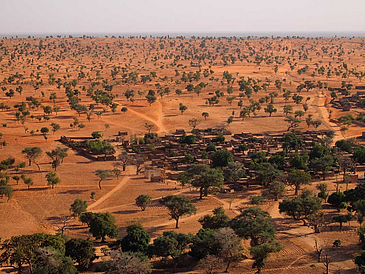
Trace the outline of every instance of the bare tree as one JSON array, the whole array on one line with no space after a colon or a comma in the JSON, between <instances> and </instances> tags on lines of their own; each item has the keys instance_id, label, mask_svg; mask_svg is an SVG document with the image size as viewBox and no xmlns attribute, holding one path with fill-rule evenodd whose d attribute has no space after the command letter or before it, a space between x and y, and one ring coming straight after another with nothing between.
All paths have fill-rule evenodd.
<instances>
[{"instance_id":1,"label":"bare tree","mask_svg":"<svg viewBox=\"0 0 365 274\"><path fill-rule=\"evenodd\" d=\"M62 235L63 235L65 231L66 231L68 226L68 222L72 219L72 216L61 216L59 219L59 220L61 223L61 225L56 225L56 228L57 226L59 233L60 231Z\"/></svg>"},{"instance_id":2,"label":"bare tree","mask_svg":"<svg viewBox=\"0 0 365 274\"><path fill-rule=\"evenodd\" d=\"M143 165L145 161L143 157L139 155L136 155L131 161L136 167L136 175L138 175L141 171L143 167Z\"/></svg>"},{"instance_id":3,"label":"bare tree","mask_svg":"<svg viewBox=\"0 0 365 274\"><path fill-rule=\"evenodd\" d=\"M317 240L318 239L315 239L315 243L314 247L317 255L317 258L318 262L321 262L321 257L322 253L324 250L324 245L320 245Z\"/></svg>"},{"instance_id":4,"label":"bare tree","mask_svg":"<svg viewBox=\"0 0 365 274\"><path fill-rule=\"evenodd\" d=\"M129 155L125 152L123 153L118 155L118 160L122 166L123 167L123 171L127 170L126 169L126 167L131 161L131 159Z\"/></svg>"},{"instance_id":5,"label":"bare tree","mask_svg":"<svg viewBox=\"0 0 365 274\"><path fill-rule=\"evenodd\" d=\"M323 262L322 262L326 269L326 270L325 274L329 274L330 273L329 271L330 261L331 263L330 258L327 252L326 251L323 257Z\"/></svg>"},{"instance_id":6,"label":"bare tree","mask_svg":"<svg viewBox=\"0 0 365 274\"><path fill-rule=\"evenodd\" d=\"M205 274L211 274L215 273L215 269L216 270L223 268L223 262L217 257L213 255L207 255L207 256L199 261L198 268L202 269L203 270Z\"/></svg>"}]
</instances>

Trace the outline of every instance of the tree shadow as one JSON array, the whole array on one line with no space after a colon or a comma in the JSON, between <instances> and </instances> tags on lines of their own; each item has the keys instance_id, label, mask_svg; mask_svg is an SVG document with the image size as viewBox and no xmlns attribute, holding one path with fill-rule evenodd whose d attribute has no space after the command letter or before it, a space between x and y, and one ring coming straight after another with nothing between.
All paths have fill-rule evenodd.
<instances>
[{"instance_id":1,"label":"tree shadow","mask_svg":"<svg viewBox=\"0 0 365 274\"><path fill-rule=\"evenodd\" d=\"M155 189L155 191L174 191L178 188L161 188L159 189Z\"/></svg>"},{"instance_id":2,"label":"tree shadow","mask_svg":"<svg viewBox=\"0 0 365 274\"><path fill-rule=\"evenodd\" d=\"M119 210L121 211L116 211L112 213L115 214L122 214L120 215L125 214L133 214L139 212L139 210Z\"/></svg>"},{"instance_id":3,"label":"tree shadow","mask_svg":"<svg viewBox=\"0 0 365 274\"><path fill-rule=\"evenodd\" d=\"M66 191L61 192L58 194L75 194L73 195L77 194L81 194L86 192L89 190L68 190Z\"/></svg>"},{"instance_id":4,"label":"tree shadow","mask_svg":"<svg viewBox=\"0 0 365 274\"><path fill-rule=\"evenodd\" d=\"M14 191L21 192L33 192L38 191L52 189L48 186L44 186L46 187L31 187L29 190L28 188L22 189L17 189Z\"/></svg>"}]
</instances>

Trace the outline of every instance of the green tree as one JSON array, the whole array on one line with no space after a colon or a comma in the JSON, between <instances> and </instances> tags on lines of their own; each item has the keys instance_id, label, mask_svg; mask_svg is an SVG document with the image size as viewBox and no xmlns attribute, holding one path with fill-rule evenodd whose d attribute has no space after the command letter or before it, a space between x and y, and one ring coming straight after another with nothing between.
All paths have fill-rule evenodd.
<instances>
[{"instance_id":1,"label":"green tree","mask_svg":"<svg viewBox=\"0 0 365 274\"><path fill-rule=\"evenodd\" d=\"M66 242L65 246L66 252L65 250L65 255L70 257L77 262L81 269L88 269L96 258L95 250L93 242L90 239L72 238Z\"/></svg>"},{"instance_id":2,"label":"green tree","mask_svg":"<svg viewBox=\"0 0 365 274\"><path fill-rule=\"evenodd\" d=\"M356 212L356 216L358 221L360 225L363 223L365 214L365 199L360 199L362 200L357 200L357 201L353 203L353 208Z\"/></svg>"},{"instance_id":3,"label":"green tree","mask_svg":"<svg viewBox=\"0 0 365 274\"><path fill-rule=\"evenodd\" d=\"M52 189L53 189L55 185L60 183L61 181L59 177L56 176L58 175L54 172L50 172L46 174L47 185L50 185Z\"/></svg>"},{"instance_id":4,"label":"green tree","mask_svg":"<svg viewBox=\"0 0 365 274\"><path fill-rule=\"evenodd\" d=\"M173 271L176 272L177 266L181 258L186 250L192 242L193 236L190 234L177 233L173 231L165 231L162 236L160 236L154 240L152 245L150 245L149 250L150 253L159 257L167 258L171 257L173 261Z\"/></svg>"},{"instance_id":5,"label":"green tree","mask_svg":"<svg viewBox=\"0 0 365 274\"><path fill-rule=\"evenodd\" d=\"M251 246L256 246L267 242L271 242L275 240L276 236L276 232L271 222L271 217L269 213L257 207L252 207L245 210L239 215L233 219L229 222L229 226L235 231L237 235L245 239L251 239Z\"/></svg>"},{"instance_id":6,"label":"green tree","mask_svg":"<svg viewBox=\"0 0 365 274\"><path fill-rule=\"evenodd\" d=\"M357 256L356 256L354 261L357 266L358 266L359 270L360 273L363 274L365 273L365 251L363 250L361 254Z\"/></svg>"},{"instance_id":7,"label":"green tree","mask_svg":"<svg viewBox=\"0 0 365 274\"><path fill-rule=\"evenodd\" d=\"M53 134L61 128L62 127L58 124L53 122L49 125L51 125Z\"/></svg>"},{"instance_id":8,"label":"green tree","mask_svg":"<svg viewBox=\"0 0 365 274\"><path fill-rule=\"evenodd\" d=\"M320 191L318 194L318 197L324 200L325 201L326 201L329 195L327 190L327 186L328 187L326 183L321 183L316 186L316 189Z\"/></svg>"},{"instance_id":9,"label":"green tree","mask_svg":"<svg viewBox=\"0 0 365 274\"><path fill-rule=\"evenodd\" d=\"M41 233L35 233L37 234L14 236L2 242L0 250L2 251L0 258L0 264L4 265L10 265L17 269L19 273L22 273L23 267L24 265L28 265L30 273L33 273L34 268L36 264L38 256L37 255L41 248L51 247L54 250L58 251L63 255L65 251L65 241L63 237L59 235L53 235Z\"/></svg>"},{"instance_id":10,"label":"green tree","mask_svg":"<svg viewBox=\"0 0 365 274\"><path fill-rule=\"evenodd\" d=\"M273 113L276 113L277 111L277 110L274 106L273 104L269 104L266 109L265 107L264 110L264 111L268 113L269 113L269 117L271 117Z\"/></svg>"},{"instance_id":11,"label":"green tree","mask_svg":"<svg viewBox=\"0 0 365 274\"><path fill-rule=\"evenodd\" d=\"M102 134L99 132L96 131L92 132L91 136L95 139L99 139L102 138Z\"/></svg>"},{"instance_id":12,"label":"green tree","mask_svg":"<svg viewBox=\"0 0 365 274\"><path fill-rule=\"evenodd\" d=\"M195 187L199 188L200 195L200 199L208 195L209 191L213 188L219 188L223 185L223 181L224 177L222 170L210 168L208 165L201 164L191 165L191 167L183 174L186 174L186 178L188 178L190 183Z\"/></svg>"},{"instance_id":13,"label":"green tree","mask_svg":"<svg viewBox=\"0 0 365 274\"><path fill-rule=\"evenodd\" d=\"M183 114L187 109L187 106L186 106L181 103L179 103L179 109L182 116Z\"/></svg>"},{"instance_id":14,"label":"green tree","mask_svg":"<svg viewBox=\"0 0 365 274\"><path fill-rule=\"evenodd\" d=\"M327 179L326 178L326 176L332 167L334 163L334 160L332 156L330 155L326 155L324 156L319 158L315 158L311 160L310 167L311 165L312 169L322 172L323 180Z\"/></svg>"},{"instance_id":15,"label":"green tree","mask_svg":"<svg viewBox=\"0 0 365 274\"><path fill-rule=\"evenodd\" d=\"M105 242L106 235L110 238L114 238L117 236L118 232L118 228L115 224L115 218L108 212L104 213L94 213L92 216L89 226L89 230L96 239L101 239L102 242Z\"/></svg>"},{"instance_id":16,"label":"green tree","mask_svg":"<svg viewBox=\"0 0 365 274\"><path fill-rule=\"evenodd\" d=\"M230 162L227 168L223 170L225 183L226 182L236 184L240 179L245 177L246 175L246 173L243 164L239 162Z\"/></svg>"},{"instance_id":17,"label":"green tree","mask_svg":"<svg viewBox=\"0 0 365 274\"><path fill-rule=\"evenodd\" d=\"M252 266L253 268L257 268L257 273L261 273L262 268L266 265L266 261L270 253L278 252L281 250L281 246L278 242L274 242L272 243L264 243L250 248L250 253L254 261L253 265Z\"/></svg>"},{"instance_id":18,"label":"green tree","mask_svg":"<svg viewBox=\"0 0 365 274\"><path fill-rule=\"evenodd\" d=\"M340 192L333 192L328 198L328 203L329 203L334 206L338 208L340 207L341 203L345 201L345 197L344 193Z\"/></svg>"},{"instance_id":19,"label":"green tree","mask_svg":"<svg viewBox=\"0 0 365 274\"><path fill-rule=\"evenodd\" d=\"M69 257L65 257L59 250L55 250L50 247L42 247L37 250L37 254L36 261L34 265L34 273L50 273L48 274L58 273L77 274L78 272L71 258Z\"/></svg>"},{"instance_id":20,"label":"green tree","mask_svg":"<svg viewBox=\"0 0 365 274\"><path fill-rule=\"evenodd\" d=\"M294 129L298 127L301 122L301 120L295 117L291 116L287 116L285 120L285 122L289 123L288 124L288 128L287 131L291 130L289 129Z\"/></svg>"},{"instance_id":21,"label":"green tree","mask_svg":"<svg viewBox=\"0 0 365 274\"><path fill-rule=\"evenodd\" d=\"M81 199L75 199L73 203L70 205L70 209L69 209L73 216L77 216L79 217L82 213L86 212L87 208L87 202Z\"/></svg>"},{"instance_id":22,"label":"green tree","mask_svg":"<svg viewBox=\"0 0 365 274\"><path fill-rule=\"evenodd\" d=\"M343 224L344 223L348 223L346 222L351 221L353 216L349 213L350 214L342 215L337 215L333 216L333 220L334 222L338 222L340 225L339 227L341 231L342 230Z\"/></svg>"},{"instance_id":23,"label":"green tree","mask_svg":"<svg viewBox=\"0 0 365 274\"><path fill-rule=\"evenodd\" d=\"M273 197L275 201L279 201L277 200L284 195L286 191L286 188L285 183L284 183L280 181L275 181L271 183L270 183L267 190L267 193Z\"/></svg>"},{"instance_id":24,"label":"green tree","mask_svg":"<svg viewBox=\"0 0 365 274\"><path fill-rule=\"evenodd\" d=\"M269 163L262 163L256 165L256 181L262 185L266 187L272 183L274 181L278 179L282 176L282 172L276 168L276 167Z\"/></svg>"},{"instance_id":25,"label":"green tree","mask_svg":"<svg viewBox=\"0 0 365 274\"><path fill-rule=\"evenodd\" d=\"M199 221L204 229L209 229L216 230L228 226L229 217L225 214L225 210L221 207L218 207L213 210L213 215L206 215L199 219Z\"/></svg>"},{"instance_id":26,"label":"green tree","mask_svg":"<svg viewBox=\"0 0 365 274\"><path fill-rule=\"evenodd\" d=\"M147 102L149 103L150 107L157 99L154 95L150 95L150 94L146 96Z\"/></svg>"},{"instance_id":27,"label":"green tree","mask_svg":"<svg viewBox=\"0 0 365 274\"><path fill-rule=\"evenodd\" d=\"M304 192L300 195L292 199L284 199L279 205L279 209L280 213L284 213L291 217L295 220L302 220L304 225L306 224L306 220L310 217L309 216L318 212L321 207L321 200L317 197L312 197L309 192Z\"/></svg>"},{"instance_id":28,"label":"green tree","mask_svg":"<svg viewBox=\"0 0 365 274\"><path fill-rule=\"evenodd\" d=\"M176 228L178 228L179 220L181 216L194 214L196 213L196 209L194 205L193 205L188 197L175 195L169 195L165 197L163 197L160 201L160 203L166 207L169 211L169 213L170 217L176 221Z\"/></svg>"},{"instance_id":29,"label":"green tree","mask_svg":"<svg viewBox=\"0 0 365 274\"><path fill-rule=\"evenodd\" d=\"M214 153L211 158L214 167L224 167L228 166L229 163L233 162L233 157L232 153L227 150L219 150Z\"/></svg>"},{"instance_id":30,"label":"green tree","mask_svg":"<svg viewBox=\"0 0 365 274\"><path fill-rule=\"evenodd\" d=\"M308 185L311 181L311 176L307 173L301 170L293 169L288 175L288 182L289 184L294 186L295 188L295 195L298 195L298 191L299 191L302 185Z\"/></svg>"},{"instance_id":31,"label":"green tree","mask_svg":"<svg viewBox=\"0 0 365 274\"><path fill-rule=\"evenodd\" d=\"M353 158L356 162L361 164L365 163L365 147L363 146L358 146L360 147L355 147L354 150L353 154Z\"/></svg>"},{"instance_id":32,"label":"green tree","mask_svg":"<svg viewBox=\"0 0 365 274\"><path fill-rule=\"evenodd\" d=\"M34 161L41 156L42 152L41 148L37 147L25 147L22 151L22 152L28 160L29 165L30 167L32 163L35 163L38 167L39 171L40 170L39 165Z\"/></svg>"},{"instance_id":33,"label":"green tree","mask_svg":"<svg viewBox=\"0 0 365 274\"><path fill-rule=\"evenodd\" d=\"M150 203L151 203L152 199L149 195L146 195L142 194L138 196L135 200L136 205L141 208L142 211L146 211L145 210Z\"/></svg>"},{"instance_id":34,"label":"green tree","mask_svg":"<svg viewBox=\"0 0 365 274\"><path fill-rule=\"evenodd\" d=\"M95 171L95 175L99 177L99 181L98 183L100 191L101 189L101 183L102 181L107 179L111 177L112 177L112 176L108 170L103 170L99 169Z\"/></svg>"},{"instance_id":35,"label":"green tree","mask_svg":"<svg viewBox=\"0 0 365 274\"><path fill-rule=\"evenodd\" d=\"M26 184L28 188L29 191L30 187L31 186L32 186L34 182L33 183L33 178L29 177L26 177L23 173L21 176L22 181L23 179L24 184Z\"/></svg>"},{"instance_id":36,"label":"green tree","mask_svg":"<svg viewBox=\"0 0 365 274\"><path fill-rule=\"evenodd\" d=\"M199 260L203 259L204 258L208 255L218 255L219 250L220 248L219 244L216 240L215 235L215 231L210 229L200 229L197 234L193 237L191 248L191 250L189 253L194 259Z\"/></svg>"},{"instance_id":37,"label":"green tree","mask_svg":"<svg viewBox=\"0 0 365 274\"><path fill-rule=\"evenodd\" d=\"M286 117L290 114L293 113L293 106L289 105L284 105L283 110L284 113Z\"/></svg>"},{"instance_id":38,"label":"green tree","mask_svg":"<svg viewBox=\"0 0 365 274\"><path fill-rule=\"evenodd\" d=\"M127 235L123 237L121 241L120 240L122 251L125 252L134 252L144 254L146 254L151 238L150 236L144 229L141 225L131 225L127 227Z\"/></svg>"},{"instance_id":39,"label":"green tree","mask_svg":"<svg viewBox=\"0 0 365 274\"><path fill-rule=\"evenodd\" d=\"M203 112L202 115L203 116L205 120L209 117L209 113L207 112Z\"/></svg>"},{"instance_id":40,"label":"green tree","mask_svg":"<svg viewBox=\"0 0 365 274\"><path fill-rule=\"evenodd\" d=\"M52 166L56 172L57 168L58 167L59 167L61 163L63 163L64 158L65 158L69 155L67 154L68 148L64 148L58 147L57 148L50 151L46 152L46 154L52 161Z\"/></svg>"}]
</instances>

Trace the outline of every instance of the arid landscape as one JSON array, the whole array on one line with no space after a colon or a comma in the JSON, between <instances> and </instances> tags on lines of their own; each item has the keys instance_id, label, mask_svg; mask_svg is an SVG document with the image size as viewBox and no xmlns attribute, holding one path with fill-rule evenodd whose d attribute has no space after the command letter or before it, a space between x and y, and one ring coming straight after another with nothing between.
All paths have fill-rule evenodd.
<instances>
[{"instance_id":1,"label":"arid landscape","mask_svg":"<svg viewBox=\"0 0 365 274\"><path fill-rule=\"evenodd\" d=\"M110 37L49 37L40 38L4 38L0 40L0 236L0 273L57 273L53 272L35 272L28 260L22 258L22 268L6 254L11 237L39 233L60 235L67 241L71 238L91 239L97 257L84 269L75 258L75 265L81 273L107 272L111 273L222 273L229 266L229 273L358 273L359 265L355 261L365 243L365 226L360 226L365 213L364 171L365 153L363 134L365 125L365 38L239 37ZM123 248L123 239L131 225L149 235L149 269L135 272L105 270L105 262L113 257L115 246ZM240 247L227 248L232 252L215 254L200 258L191 249L202 226L214 230L214 237L240 237ZM163 254L155 240L169 230L193 237L180 248L180 255ZM117 232L93 233L92 220L82 219L84 213L111 213ZM244 227L243 216L253 209L271 227L275 234L256 224ZM170 195L187 199L179 202L190 208L179 215L179 225L169 209ZM212 216L218 207L223 207L226 220L215 227L204 222L205 215ZM262 230L257 243L254 234L256 225ZM144 207L135 200L145 194ZM77 198L81 211L71 208Z\"/></svg>"}]
</instances>

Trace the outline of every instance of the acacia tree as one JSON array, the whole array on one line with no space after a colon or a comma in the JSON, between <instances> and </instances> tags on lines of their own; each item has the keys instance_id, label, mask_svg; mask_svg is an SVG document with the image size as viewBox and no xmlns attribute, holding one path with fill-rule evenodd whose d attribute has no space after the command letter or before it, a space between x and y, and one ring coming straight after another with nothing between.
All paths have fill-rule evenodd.
<instances>
[{"instance_id":1,"label":"acacia tree","mask_svg":"<svg viewBox=\"0 0 365 274\"><path fill-rule=\"evenodd\" d=\"M58 166L60 166L61 163L63 163L64 158L68 156L67 152L68 150L68 148L64 148L58 147L57 148L50 151L46 152L46 155L52 160L51 164L55 171L56 171Z\"/></svg>"},{"instance_id":2,"label":"acacia tree","mask_svg":"<svg viewBox=\"0 0 365 274\"><path fill-rule=\"evenodd\" d=\"M29 177L27 177L23 174L22 176L21 174L21 179L23 180L24 184L26 184L28 188L28 190L31 188L29 187L33 185L33 178Z\"/></svg>"},{"instance_id":3,"label":"acacia tree","mask_svg":"<svg viewBox=\"0 0 365 274\"><path fill-rule=\"evenodd\" d=\"M251 239L250 245L251 243L250 253L254 260L252 267L258 269L258 273L260 273L262 268L265 266L265 262L270 253L277 252L281 249L280 245L276 240L276 232L271 222L271 217L269 213L257 207L253 208L249 208L244 211L238 216L233 219L229 223L230 227L235 231L237 235L245 239Z\"/></svg>"},{"instance_id":4,"label":"acacia tree","mask_svg":"<svg viewBox=\"0 0 365 274\"><path fill-rule=\"evenodd\" d=\"M34 161L41 156L42 152L41 148L37 147L25 147L22 151L22 152L28 160L28 161L30 167L32 163L36 164L39 170L41 170L40 169L39 165Z\"/></svg>"},{"instance_id":5,"label":"acacia tree","mask_svg":"<svg viewBox=\"0 0 365 274\"><path fill-rule=\"evenodd\" d=\"M49 185L50 185L52 189L53 189L55 185L60 183L61 181L59 177L56 176L58 175L54 172L50 172L45 176L46 178L48 186Z\"/></svg>"},{"instance_id":6,"label":"acacia tree","mask_svg":"<svg viewBox=\"0 0 365 274\"><path fill-rule=\"evenodd\" d=\"M146 123L145 123L144 127L145 127L148 133L151 133L151 131L154 127L154 125Z\"/></svg>"},{"instance_id":7,"label":"acacia tree","mask_svg":"<svg viewBox=\"0 0 365 274\"><path fill-rule=\"evenodd\" d=\"M277 111L277 110L274 106L273 104L270 104L267 106L268 107L263 110L268 113L269 113L269 117L271 117L273 113L276 113Z\"/></svg>"},{"instance_id":8,"label":"acacia tree","mask_svg":"<svg viewBox=\"0 0 365 274\"><path fill-rule=\"evenodd\" d=\"M301 170L293 169L288 175L288 182L289 184L294 186L295 188L295 195L298 195L298 191L299 191L302 185L306 185L310 183L311 179L311 176L307 173Z\"/></svg>"},{"instance_id":9,"label":"acacia tree","mask_svg":"<svg viewBox=\"0 0 365 274\"><path fill-rule=\"evenodd\" d=\"M86 212L87 208L87 202L81 199L75 199L73 203L70 205L70 209L69 209L73 216L79 216L83 213Z\"/></svg>"},{"instance_id":10,"label":"acacia tree","mask_svg":"<svg viewBox=\"0 0 365 274\"><path fill-rule=\"evenodd\" d=\"M188 122L190 127L191 126L193 129L194 131L195 129L200 123L200 121L198 119L194 118L190 119Z\"/></svg>"},{"instance_id":11,"label":"acacia tree","mask_svg":"<svg viewBox=\"0 0 365 274\"><path fill-rule=\"evenodd\" d=\"M187 109L187 106L186 106L181 103L179 103L179 109L182 116L183 114Z\"/></svg>"},{"instance_id":12,"label":"acacia tree","mask_svg":"<svg viewBox=\"0 0 365 274\"><path fill-rule=\"evenodd\" d=\"M100 191L101 189L101 183L102 181L107 179L113 176L112 175L108 170L103 170L99 169L95 171L95 175L99 177L99 181L98 183Z\"/></svg>"},{"instance_id":13,"label":"acacia tree","mask_svg":"<svg viewBox=\"0 0 365 274\"><path fill-rule=\"evenodd\" d=\"M163 197L160 201L160 203L166 207L169 211L169 213L170 217L176 221L176 226L174 227L178 228L180 216L181 217L184 215L189 215L194 214L196 213L196 209L194 205L193 205L188 197L175 195L169 195L165 197Z\"/></svg>"},{"instance_id":14,"label":"acacia tree","mask_svg":"<svg viewBox=\"0 0 365 274\"><path fill-rule=\"evenodd\" d=\"M207 112L203 112L202 115L203 116L205 120L209 117L209 113Z\"/></svg>"}]
</instances>

